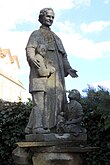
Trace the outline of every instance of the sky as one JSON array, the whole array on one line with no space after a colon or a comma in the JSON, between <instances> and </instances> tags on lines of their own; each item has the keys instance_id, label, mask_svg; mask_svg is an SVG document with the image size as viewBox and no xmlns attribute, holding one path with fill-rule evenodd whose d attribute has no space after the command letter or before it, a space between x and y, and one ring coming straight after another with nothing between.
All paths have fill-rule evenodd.
<instances>
[{"instance_id":1,"label":"sky","mask_svg":"<svg viewBox=\"0 0 110 165\"><path fill-rule=\"evenodd\" d=\"M40 23L38 22L38 18L39 12L42 8L49 7L53 8L55 15L55 19L51 29L60 37L62 41L68 56L68 59L72 67L78 71L79 78L71 78L69 75L66 79L66 89L69 90L74 89L78 89L83 96L83 90L88 88L88 85L93 86L97 88L98 85L102 86L108 89L110 88L110 52L110 0L54 0L56 1L48 0L0 0L0 47L3 49L10 49L12 55L17 55L20 63L19 79L23 84L28 92L29 78L29 67L26 58L25 49L28 39L33 30L39 29Z\"/></svg>"}]
</instances>

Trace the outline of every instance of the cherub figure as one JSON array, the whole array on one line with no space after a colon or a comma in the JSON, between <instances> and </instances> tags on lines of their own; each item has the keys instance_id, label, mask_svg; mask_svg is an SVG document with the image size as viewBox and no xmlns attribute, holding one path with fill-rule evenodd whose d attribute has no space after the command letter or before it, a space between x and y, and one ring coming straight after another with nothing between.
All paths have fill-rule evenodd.
<instances>
[{"instance_id":1,"label":"cherub figure","mask_svg":"<svg viewBox=\"0 0 110 165\"><path fill-rule=\"evenodd\" d=\"M58 123L58 127L57 127L58 132L68 133L72 133L75 135L73 136L78 136L79 134L83 132L84 133L86 133L86 130L85 129L81 127L81 125L83 118L83 113L84 115L83 110L81 104L78 102L80 98L80 94L78 90L74 89L70 91L68 96L69 100L68 107L64 115L62 117L62 114L58 116L61 116L63 123L63 128L62 125L62 121L61 124L59 119ZM59 118L60 120L60 117Z\"/></svg>"}]
</instances>

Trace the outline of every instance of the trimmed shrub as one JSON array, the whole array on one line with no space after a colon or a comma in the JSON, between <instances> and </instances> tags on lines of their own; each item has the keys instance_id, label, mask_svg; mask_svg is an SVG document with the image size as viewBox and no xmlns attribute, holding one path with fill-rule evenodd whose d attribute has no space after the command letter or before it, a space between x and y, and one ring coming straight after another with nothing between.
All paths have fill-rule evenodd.
<instances>
[{"instance_id":1,"label":"trimmed shrub","mask_svg":"<svg viewBox=\"0 0 110 165\"><path fill-rule=\"evenodd\" d=\"M83 154L83 159L84 165L110 165L110 97L109 92L100 87L99 86L99 90L97 92L95 89L89 88L87 92L87 96L86 98L82 98L81 103L82 104L85 115L84 118L84 125L87 130L88 140L88 145L92 147L98 147L100 148L92 152L89 152L84 155Z\"/></svg>"},{"instance_id":2,"label":"trimmed shrub","mask_svg":"<svg viewBox=\"0 0 110 165\"><path fill-rule=\"evenodd\" d=\"M24 130L27 123L31 108L32 108L32 104L30 100L26 103L19 102L17 103L15 102L13 103L0 100L0 165L14 165L12 158L12 152L15 147L15 143L24 140Z\"/></svg>"}]
</instances>

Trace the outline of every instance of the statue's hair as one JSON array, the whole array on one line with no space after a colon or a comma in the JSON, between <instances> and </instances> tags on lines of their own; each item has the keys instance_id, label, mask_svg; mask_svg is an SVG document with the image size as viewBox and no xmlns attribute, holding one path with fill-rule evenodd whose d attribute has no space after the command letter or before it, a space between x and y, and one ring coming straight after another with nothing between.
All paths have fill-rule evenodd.
<instances>
[{"instance_id":1,"label":"statue's hair","mask_svg":"<svg viewBox=\"0 0 110 165\"><path fill-rule=\"evenodd\" d=\"M68 98L72 100L72 99L77 100L79 100L81 96L79 91L75 89L72 89L69 93Z\"/></svg>"},{"instance_id":2,"label":"statue's hair","mask_svg":"<svg viewBox=\"0 0 110 165\"><path fill-rule=\"evenodd\" d=\"M40 11L39 15L39 19L38 19L41 24L42 22L43 16L46 15L49 10L50 10L54 13L53 9L51 8L44 8Z\"/></svg>"}]
</instances>

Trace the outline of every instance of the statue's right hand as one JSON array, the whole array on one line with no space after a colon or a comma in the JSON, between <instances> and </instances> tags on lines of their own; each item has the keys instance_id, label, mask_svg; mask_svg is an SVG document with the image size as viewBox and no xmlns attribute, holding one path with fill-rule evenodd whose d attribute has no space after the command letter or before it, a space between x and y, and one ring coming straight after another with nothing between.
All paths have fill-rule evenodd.
<instances>
[{"instance_id":1,"label":"statue's right hand","mask_svg":"<svg viewBox=\"0 0 110 165\"><path fill-rule=\"evenodd\" d=\"M33 59L33 62L34 64L37 68L38 70L40 67L40 61L36 59Z\"/></svg>"}]
</instances>

